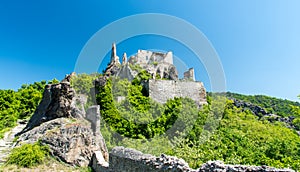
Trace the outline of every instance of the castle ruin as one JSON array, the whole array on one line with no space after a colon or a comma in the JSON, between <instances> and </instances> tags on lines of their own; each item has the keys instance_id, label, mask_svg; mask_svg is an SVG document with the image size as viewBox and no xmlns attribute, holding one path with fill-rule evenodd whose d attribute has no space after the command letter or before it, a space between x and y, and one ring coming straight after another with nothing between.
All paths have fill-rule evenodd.
<instances>
[{"instance_id":1,"label":"castle ruin","mask_svg":"<svg viewBox=\"0 0 300 172\"><path fill-rule=\"evenodd\" d=\"M122 63L120 63L119 58L117 54L115 42L112 47L111 61L106 70L109 75L115 76L132 81L138 73L138 71L132 69L132 67L137 65L151 74L152 78L147 82L142 83L144 87L148 92L150 97L154 100L160 103L166 103L168 99L171 99L175 97L186 97L190 98L196 102L200 106L207 103L206 98L206 91L203 83L195 80L194 68L190 68L186 73L185 71L183 80L178 78L178 72L176 68L173 63L173 53L170 51L166 53L158 52L154 52L146 50L138 50L137 54L129 57L128 62L126 53L123 54Z\"/></svg>"}]
</instances>

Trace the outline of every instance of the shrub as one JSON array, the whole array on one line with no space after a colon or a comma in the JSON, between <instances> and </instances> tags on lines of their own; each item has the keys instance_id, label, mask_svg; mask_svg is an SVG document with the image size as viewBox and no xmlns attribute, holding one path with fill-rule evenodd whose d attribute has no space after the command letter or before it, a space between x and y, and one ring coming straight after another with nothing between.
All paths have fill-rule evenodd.
<instances>
[{"instance_id":1,"label":"shrub","mask_svg":"<svg viewBox=\"0 0 300 172\"><path fill-rule=\"evenodd\" d=\"M37 165L43 162L46 156L48 155L49 151L48 147L47 146L43 146L39 143L41 142L37 142L33 144L24 144L21 146L13 149L10 155L9 155L7 163L10 164L14 164L21 167L32 167Z\"/></svg>"},{"instance_id":2,"label":"shrub","mask_svg":"<svg viewBox=\"0 0 300 172\"><path fill-rule=\"evenodd\" d=\"M292 123L293 123L294 126L299 130L300 130L300 118L298 117L299 118L295 118Z\"/></svg>"}]
</instances>

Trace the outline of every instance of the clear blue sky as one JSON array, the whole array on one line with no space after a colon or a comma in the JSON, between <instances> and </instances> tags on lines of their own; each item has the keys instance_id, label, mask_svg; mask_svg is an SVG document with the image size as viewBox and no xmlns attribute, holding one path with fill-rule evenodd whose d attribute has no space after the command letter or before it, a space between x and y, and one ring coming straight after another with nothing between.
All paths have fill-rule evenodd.
<instances>
[{"instance_id":1,"label":"clear blue sky","mask_svg":"<svg viewBox=\"0 0 300 172\"><path fill-rule=\"evenodd\" d=\"M194 25L206 35L218 53L225 72L228 91L246 94L261 94L294 100L297 100L297 96L300 92L300 1L294 0L246 0L242 1L236 0L221 1L211 0L207 1L195 0L182 1L176 0L154 0L144 1L138 0L76 1L47 0L43 1L33 0L26 1L2 0L0 4L0 89L17 89L24 83L31 83L35 81L48 80L55 78L62 79L64 75L73 71L79 53L91 36L104 26L120 18L139 13L162 13L175 16L183 19ZM140 49L150 49L171 50L184 61L190 52L174 41L153 36L139 36L120 43L119 48L119 57L124 50L131 54ZM199 72L196 78L202 80L209 90L209 81L202 66L198 66Z\"/></svg>"}]
</instances>

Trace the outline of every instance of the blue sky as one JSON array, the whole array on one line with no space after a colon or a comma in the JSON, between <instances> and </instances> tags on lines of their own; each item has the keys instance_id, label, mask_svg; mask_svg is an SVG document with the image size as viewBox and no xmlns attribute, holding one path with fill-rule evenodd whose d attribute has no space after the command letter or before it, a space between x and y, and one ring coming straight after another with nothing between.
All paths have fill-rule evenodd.
<instances>
[{"instance_id":1,"label":"blue sky","mask_svg":"<svg viewBox=\"0 0 300 172\"><path fill-rule=\"evenodd\" d=\"M183 19L192 24L202 31L217 51L224 69L228 91L246 94L261 94L293 100L297 100L297 96L300 92L300 9L300 1L294 0L285 1L281 0L248 0L240 1L236 0L220 1L212 0L208 1L194 0L179 1L173 0L151 0L147 1L133 0L122 1L118 0L102 1L97 0L91 1L69 1L53 0L37 1L31 0L27 1L3 0L0 3L0 89L17 89L24 83L31 83L35 81L48 80L55 78L62 79L64 75L73 71L78 57L81 50L88 40L101 28L118 19L131 15L143 13L161 13L175 16ZM188 49L176 41L161 37L150 35L144 35L131 38L119 44L117 49L120 57L125 50L128 54L133 54L139 49L148 49L171 50L183 61L187 61L188 57L194 55ZM204 67L200 64L193 66L187 62L188 66L197 68L197 79L203 81L209 91L210 83Z\"/></svg>"}]
</instances>

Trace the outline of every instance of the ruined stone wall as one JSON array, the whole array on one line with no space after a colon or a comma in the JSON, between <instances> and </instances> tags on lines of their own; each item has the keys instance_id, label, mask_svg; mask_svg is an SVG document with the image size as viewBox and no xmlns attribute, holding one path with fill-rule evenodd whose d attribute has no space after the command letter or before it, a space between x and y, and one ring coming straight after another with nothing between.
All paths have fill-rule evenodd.
<instances>
[{"instance_id":1,"label":"ruined stone wall","mask_svg":"<svg viewBox=\"0 0 300 172\"><path fill-rule=\"evenodd\" d=\"M201 105L206 103L206 91L202 82L186 81L165 80L149 80L149 82L145 84L144 84L149 91L149 96L156 101L162 103L166 103L168 99L171 99L175 97L186 97L190 98L195 101L198 105Z\"/></svg>"},{"instance_id":2,"label":"ruined stone wall","mask_svg":"<svg viewBox=\"0 0 300 172\"><path fill-rule=\"evenodd\" d=\"M163 154L159 157L157 157L148 154L144 154L141 152L133 149L121 147L115 147L111 152L109 156L109 164L105 163L99 154L98 155L94 154L91 166L95 172L179 172L183 171L196 172L196 170L191 169L185 161L171 156L167 156ZM98 161L101 160L103 161Z\"/></svg>"},{"instance_id":3,"label":"ruined stone wall","mask_svg":"<svg viewBox=\"0 0 300 172\"><path fill-rule=\"evenodd\" d=\"M128 62L132 64L139 64L141 65L150 64L154 62L165 63L173 64L173 53L171 52L164 53L158 52L154 52L146 50L138 50L138 52L135 56L131 56Z\"/></svg>"},{"instance_id":4,"label":"ruined stone wall","mask_svg":"<svg viewBox=\"0 0 300 172\"><path fill-rule=\"evenodd\" d=\"M101 155L100 151L94 154L90 165L95 172L241 172L245 171L260 172L268 172L272 171L281 172L291 172L294 170L288 169L278 169L266 166L258 166L236 165L227 165L220 161L211 161L204 163L201 167L197 169L193 169L189 167L187 163L182 159L177 158L172 156L168 156L163 154L158 157L148 154L144 154L141 152L133 149L121 147L115 147L109 155L109 163L105 162Z\"/></svg>"}]
</instances>

